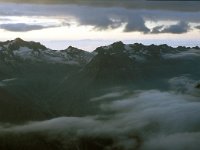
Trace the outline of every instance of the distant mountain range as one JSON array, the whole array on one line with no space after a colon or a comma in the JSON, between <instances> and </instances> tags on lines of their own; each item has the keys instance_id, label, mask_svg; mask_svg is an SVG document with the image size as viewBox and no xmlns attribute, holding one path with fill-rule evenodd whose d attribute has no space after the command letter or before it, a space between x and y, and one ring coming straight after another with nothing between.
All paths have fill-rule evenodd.
<instances>
[{"instance_id":1,"label":"distant mountain range","mask_svg":"<svg viewBox=\"0 0 200 150\"><path fill-rule=\"evenodd\" d=\"M49 49L39 43L35 42L26 42L19 38L16 39L11 41L1 42L0 43L0 55L1 61L9 62L10 61L14 61L18 59L34 61L38 62L57 63L63 63L70 64L81 65L85 64L90 61L93 56L91 53L75 48L71 46L64 50L62 50L58 51Z\"/></svg>"},{"instance_id":2,"label":"distant mountain range","mask_svg":"<svg viewBox=\"0 0 200 150\"><path fill-rule=\"evenodd\" d=\"M164 44L159 46L154 45L146 46L138 43L132 44L125 44L120 41L107 46L99 47L91 53L74 47L70 46L64 50L52 50L37 42L30 41L30 42L25 41L19 38L17 38L14 40L4 42L0 42L0 61L8 62L17 60L17 59L34 61L36 62L59 63L82 65L84 65L90 62L90 60L98 54L101 55L103 54L108 55L120 55L124 54L128 57L134 61L145 61L146 59L157 58L163 59L168 58L172 55L175 55L172 57L178 57L179 54L184 52L189 55L187 52L192 49L195 50L199 50L200 48L198 46L190 48L191 47L185 47L181 46L174 48Z\"/></svg>"},{"instance_id":3,"label":"distant mountain range","mask_svg":"<svg viewBox=\"0 0 200 150\"><path fill-rule=\"evenodd\" d=\"M39 120L51 118L58 116L66 115L79 116L92 113L99 111L96 104L91 102L90 99L103 93L105 89L125 87L132 89L170 89L168 81L172 78L182 76L187 76L193 80L198 81L200 76L200 47L186 47L180 46L175 48L167 45L152 45L146 46L142 44L125 44L121 42L117 42L107 46L98 47L92 53L69 46L67 49L58 51L49 49L37 42L28 42L18 38L12 41L0 42L0 115L1 121L10 122L22 122L30 120ZM193 87L199 88L199 81ZM29 112L28 116L25 112Z\"/></svg>"}]
</instances>

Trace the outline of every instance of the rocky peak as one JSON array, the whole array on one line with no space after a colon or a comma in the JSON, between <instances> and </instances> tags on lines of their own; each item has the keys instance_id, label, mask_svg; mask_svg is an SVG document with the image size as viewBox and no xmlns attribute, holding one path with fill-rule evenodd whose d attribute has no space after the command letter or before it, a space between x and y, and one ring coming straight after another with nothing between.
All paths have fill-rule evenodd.
<instances>
[{"instance_id":1,"label":"rocky peak","mask_svg":"<svg viewBox=\"0 0 200 150\"><path fill-rule=\"evenodd\" d=\"M14 41L14 42L18 42L18 43L22 42L26 42L20 38L16 38Z\"/></svg>"},{"instance_id":2,"label":"rocky peak","mask_svg":"<svg viewBox=\"0 0 200 150\"><path fill-rule=\"evenodd\" d=\"M68 48L64 50L65 52L70 53L74 53L87 52L85 51L84 51L75 47L71 46L68 47Z\"/></svg>"},{"instance_id":3,"label":"rocky peak","mask_svg":"<svg viewBox=\"0 0 200 150\"><path fill-rule=\"evenodd\" d=\"M3 43L4 47L10 51L19 50L20 50L21 47L25 47L29 49L32 49L34 51L42 50L46 50L47 48L43 45L41 43L37 42L30 41L30 42L22 40L21 38L17 38L14 40L8 41Z\"/></svg>"},{"instance_id":4,"label":"rocky peak","mask_svg":"<svg viewBox=\"0 0 200 150\"><path fill-rule=\"evenodd\" d=\"M117 42L116 42L112 44L111 45L98 47L94 52L94 53L101 54L106 54L111 55L116 54L123 53L123 52L125 49L125 44L123 42L119 41Z\"/></svg>"},{"instance_id":5,"label":"rocky peak","mask_svg":"<svg viewBox=\"0 0 200 150\"><path fill-rule=\"evenodd\" d=\"M118 47L124 48L125 44L121 41L116 41L118 42L115 42L112 44L111 45L113 48Z\"/></svg>"}]
</instances>

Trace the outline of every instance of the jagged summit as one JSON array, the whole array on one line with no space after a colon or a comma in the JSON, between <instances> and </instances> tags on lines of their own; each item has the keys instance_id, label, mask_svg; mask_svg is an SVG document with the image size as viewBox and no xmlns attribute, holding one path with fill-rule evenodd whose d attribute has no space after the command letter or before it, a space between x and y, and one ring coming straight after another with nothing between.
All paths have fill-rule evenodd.
<instances>
[{"instance_id":1,"label":"jagged summit","mask_svg":"<svg viewBox=\"0 0 200 150\"><path fill-rule=\"evenodd\" d=\"M61 51L74 52L72 53L76 52L80 52L84 51L84 50L71 46L70 46L66 49Z\"/></svg>"},{"instance_id":2,"label":"jagged summit","mask_svg":"<svg viewBox=\"0 0 200 150\"><path fill-rule=\"evenodd\" d=\"M116 49L124 49L125 44L121 41L117 41L119 42L115 42L109 45L105 46L103 46L96 48L97 49L93 51L96 52L97 52L97 53L103 50L107 50Z\"/></svg>"},{"instance_id":3,"label":"jagged summit","mask_svg":"<svg viewBox=\"0 0 200 150\"><path fill-rule=\"evenodd\" d=\"M124 46L125 45L122 41L119 41L115 42L112 44L110 45L115 46Z\"/></svg>"}]
</instances>

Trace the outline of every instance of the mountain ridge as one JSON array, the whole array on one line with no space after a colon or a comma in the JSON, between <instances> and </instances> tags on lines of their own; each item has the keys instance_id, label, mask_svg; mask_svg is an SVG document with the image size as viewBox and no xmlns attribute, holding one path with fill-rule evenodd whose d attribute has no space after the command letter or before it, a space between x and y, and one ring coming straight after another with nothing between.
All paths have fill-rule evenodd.
<instances>
[{"instance_id":1,"label":"mountain ridge","mask_svg":"<svg viewBox=\"0 0 200 150\"><path fill-rule=\"evenodd\" d=\"M0 60L8 61L16 58L20 58L24 60L43 61L45 61L51 63L64 63L74 65L84 65L90 62L95 56L96 55L102 53L110 54L110 55L126 53L133 59L140 61L144 60L144 56L149 58L151 58L147 56L159 57L163 54L167 54L169 53L174 54L185 51L188 51L192 49L198 50L200 49L198 46L194 47L186 47L184 46L172 47L165 44L159 45L144 45L140 43L129 44L125 44L121 41L115 42L109 45L105 46L101 46L90 52L71 46L63 50L56 50L50 49L41 44L42 43L31 41L25 41L19 38L16 38L15 40L0 42Z\"/></svg>"},{"instance_id":2,"label":"mountain ridge","mask_svg":"<svg viewBox=\"0 0 200 150\"><path fill-rule=\"evenodd\" d=\"M166 44L162 44L156 45L155 44L145 45L141 43L136 43L138 42L131 44L126 44L121 41L117 41L115 42L114 42L108 45L100 46L96 48L89 53L92 53L98 51L99 48L103 48L107 49L112 46L121 45L132 45L139 48L140 47L147 47L151 46L158 47L162 47L174 49L192 49L190 48L196 49L200 49L200 47L198 46L188 47L190 46L175 46L177 47L170 46ZM73 46L69 46L65 49L56 50L49 48L45 46L39 42L31 41L26 41L20 38L15 38L14 40L0 41L0 47L3 48L4 44L9 44L11 42L22 43L26 43L35 44L41 47L41 49L47 49L55 51L64 51L70 48L72 48L84 51L89 52L89 51L82 49L77 48Z\"/></svg>"}]
</instances>

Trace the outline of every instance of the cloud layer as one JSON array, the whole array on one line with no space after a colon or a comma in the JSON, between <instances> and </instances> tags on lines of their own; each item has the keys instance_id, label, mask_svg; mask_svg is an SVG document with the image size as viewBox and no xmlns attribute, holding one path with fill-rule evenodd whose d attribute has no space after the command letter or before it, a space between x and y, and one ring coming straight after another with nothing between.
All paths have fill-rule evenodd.
<instances>
[{"instance_id":1,"label":"cloud layer","mask_svg":"<svg viewBox=\"0 0 200 150\"><path fill-rule=\"evenodd\" d=\"M26 142L29 143L31 139L38 138L37 135L40 136L40 142L44 138L47 143L51 143L57 141L58 145L63 147L63 149L72 149L74 148L81 149L83 145L88 147L88 149L106 147L110 149L118 148L126 150L131 149L151 150L156 149L164 149L169 150L173 149L182 150L185 148L197 150L200 145L197 139L200 137L200 121L199 117L200 111L200 106L199 97L197 96L182 93L168 92L163 92L156 90L150 90L148 91L134 91L127 96L127 92L125 92L114 94L115 101L108 101L101 104L101 108L105 113L102 115L79 117L61 117L50 120L38 122L34 122L23 125L15 126L10 125L6 127L2 125L0 129L0 139L7 135L11 146L17 144L12 142L14 138L18 145ZM113 96L112 92L111 94L106 96L102 96L98 99L106 99ZM21 137L24 141L21 143L15 138L16 136ZM183 80L178 80L184 84ZM121 98L123 94L125 98ZM22 137L30 137L27 139ZM91 102L96 103L96 100ZM0 141L0 146L3 145ZM13 135L10 138L9 135Z\"/></svg>"}]
</instances>

